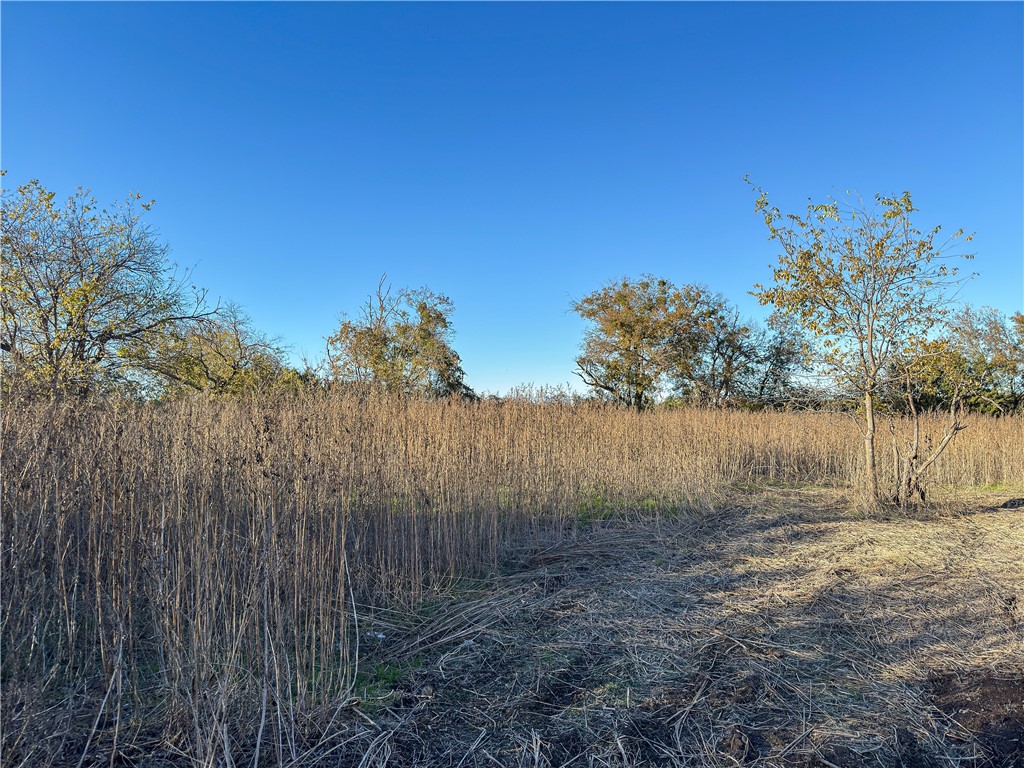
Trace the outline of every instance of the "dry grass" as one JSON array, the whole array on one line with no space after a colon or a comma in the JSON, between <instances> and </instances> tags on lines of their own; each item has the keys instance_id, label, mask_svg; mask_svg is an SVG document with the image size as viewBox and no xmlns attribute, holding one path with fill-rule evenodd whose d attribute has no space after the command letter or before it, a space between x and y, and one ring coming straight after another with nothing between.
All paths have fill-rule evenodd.
<instances>
[{"instance_id":1,"label":"dry grass","mask_svg":"<svg viewBox=\"0 0 1024 768\"><path fill-rule=\"evenodd\" d=\"M933 516L915 520L867 520L851 513L830 494L776 491L749 506L681 522L605 525L526 560L485 594L472 596L412 625L378 620L384 638L371 657L419 660L383 699L374 721L376 742L359 744L375 765L644 766L1019 766L1024 764L1024 520L1019 510L984 510L964 516ZM409 638L435 637L440 626L451 638L446 644L409 642Z\"/></svg>"},{"instance_id":2,"label":"dry grass","mask_svg":"<svg viewBox=\"0 0 1024 768\"><path fill-rule=\"evenodd\" d=\"M492 571L512 545L536 548L588 521L608 518L657 519L672 511L721 509L737 488L777 482L847 487L857 475L860 451L844 417L821 414L752 414L688 411L640 415L608 408L504 403L434 403L375 397L308 398L295 400L228 402L198 399L158 406L100 404L8 405L2 414L2 744L4 765L305 765L358 748L369 766L393 746L379 732L365 744L367 721L347 715L377 673L358 661L375 642L357 606L397 609L402 616L471 575ZM978 420L936 469L939 482L959 486L999 484L1024 476L1024 434L1019 419ZM426 653L493 622L494 597L485 597L475 624L457 614L430 634L392 649L396 659ZM644 529L635 546L651 543Z\"/></svg>"}]
</instances>

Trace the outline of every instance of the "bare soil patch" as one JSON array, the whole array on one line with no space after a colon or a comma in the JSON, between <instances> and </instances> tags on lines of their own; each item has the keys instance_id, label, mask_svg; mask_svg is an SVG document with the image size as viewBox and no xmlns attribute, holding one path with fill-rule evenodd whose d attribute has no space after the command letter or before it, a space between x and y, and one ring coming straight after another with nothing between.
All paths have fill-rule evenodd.
<instances>
[{"instance_id":1,"label":"bare soil patch","mask_svg":"<svg viewBox=\"0 0 1024 768\"><path fill-rule=\"evenodd\" d=\"M608 522L592 526L573 539L523 553L495 583L410 620L395 614L373 616L372 631L385 635L366 650L365 666L382 661L401 671L392 684L369 686L362 702L345 716L364 733L336 746L326 760L370 766L840 766L957 766L1009 768L1024 764L1024 517L1019 510L990 508L960 515L922 514L914 518L870 519L845 511L844 501L817 491L755 499L739 508L672 522Z\"/></svg>"},{"instance_id":2,"label":"bare soil patch","mask_svg":"<svg viewBox=\"0 0 1024 768\"><path fill-rule=\"evenodd\" d=\"M932 700L948 718L972 733L994 759L992 763L1007 765L1024 765L1024 676L1002 678L993 674L976 673L964 675L949 674L936 677L932 682Z\"/></svg>"}]
</instances>

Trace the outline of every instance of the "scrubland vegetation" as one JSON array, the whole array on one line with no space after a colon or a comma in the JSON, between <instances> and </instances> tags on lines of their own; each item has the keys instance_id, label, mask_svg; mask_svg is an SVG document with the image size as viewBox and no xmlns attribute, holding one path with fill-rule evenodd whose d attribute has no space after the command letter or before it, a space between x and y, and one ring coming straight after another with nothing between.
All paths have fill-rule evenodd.
<instances>
[{"instance_id":1,"label":"scrubland vegetation","mask_svg":"<svg viewBox=\"0 0 1024 768\"><path fill-rule=\"evenodd\" d=\"M756 205L781 253L772 284L753 292L775 311L766 325L744 320L725 297L704 286L647 275L613 281L571 304L586 325L575 370L586 393L522 389L500 397L474 393L455 349L451 299L428 289L394 289L382 278L373 297L325 337L324 357L300 368L234 304L213 303L170 265L137 196L103 210L81 189L61 207L38 181L4 192L0 329L2 417L0 756L4 766L383 766L582 765L1007 766L1024 764L1022 572L1024 536L1013 496L1024 496L1024 315L955 306L950 297L961 282L949 244L913 228L911 196L876 198L874 206L811 205L805 217L783 216L759 189Z\"/></svg>"},{"instance_id":2,"label":"scrubland vegetation","mask_svg":"<svg viewBox=\"0 0 1024 768\"><path fill-rule=\"evenodd\" d=\"M552 534L604 519L667 520L731 506L738 495L765 485L848 488L860 476L862 451L845 426L847 415L820 413L755 413L686 409L639 413L606 405L412 399L371 392L362 394L230 399L200 396L157 405L110 401L17 403L3 414L3 722L5 765L33 765L155 760L196 764L298 764L319 754L322 739L359 731L348 711L365 691L367 670L358 661L374 641L363 621L377 608L419 609L425 598L457 588L463 578L495 572L509 548L550 543ZM952 490L1006 485L1024 478L1024 426L1019 419L978 416L935 466L935 481Z\"/></svg>"}]
</instances>

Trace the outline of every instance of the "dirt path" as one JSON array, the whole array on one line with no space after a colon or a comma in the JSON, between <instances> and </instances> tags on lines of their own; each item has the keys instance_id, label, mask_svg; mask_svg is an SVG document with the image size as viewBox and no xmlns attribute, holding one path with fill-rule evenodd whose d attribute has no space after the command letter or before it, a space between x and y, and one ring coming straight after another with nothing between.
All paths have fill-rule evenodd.
<instances>
[{"instance_id":1,"label":"dirt path","mask_svg":"<svg viewBox=\"0 0 1024 768\"><path fill-rule=\"evenodd\" d=\"M963 516L913 520L864 520L837 510L819 496L793 494L788 498L702 518L670 523L609 524L528 558L487 592L446 604L414 626L375 622L384 637L366 660L400 672L377 700L364 700L360 714L370 730L358 746L364 766L654 766L1024 766L1024 511L987 509Z\"/></svg>"}]
</instances>

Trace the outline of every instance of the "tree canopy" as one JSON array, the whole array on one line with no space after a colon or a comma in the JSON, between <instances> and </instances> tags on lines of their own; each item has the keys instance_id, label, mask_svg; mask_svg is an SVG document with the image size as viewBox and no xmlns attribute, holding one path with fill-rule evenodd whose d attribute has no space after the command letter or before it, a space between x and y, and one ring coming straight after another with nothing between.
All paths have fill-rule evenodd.
<instances>
[{"instance_id":1,"label":"tree canopy","mask_svg":"<svg viewBox=\"0 0 1024 768\"><path fill-rule=\"evenodd\" d=\"M957 316L951 335L958 351L976 381L976 385L969 399L970 405L977 410L994 414L1018 412L1024 409L1024 313L1018 312L1008 316L991 307L974 308L966 306Z\"/></svg>"},{"instance_id":2,"label":"tree canopy","mask_svg":"<svg viewBox=\"0 0 1024 768\"><path fill-rule=\"evenodd\" d=\"M705 288L689 285L678 288L669 281L649 274L635 280L626 278L613 282L573 303L572 309L590 324L585 334L575 373L589 386L613 400L638 410L649 407L663 388L670 372L683 373L691 364L703 333L702 324L709 318L705 302Z\"/></svg>"},{"instance_id":3,"label":"tree canopy","mask_svg":"<svg viewBox=\"0 0 1024 768\"><path fill-rule=\"evenodd\" d=\"M62 204L36 180L11 190L4 190L2 217L2 279L0 283L0 348L4 349L4 384L20 386L31 392L57 396L83 396L118 385L141 367L135 351L156 345L160 340L179 334L184 326L215 314L205 305L205 294L189 284L187 274L178 273L168 260L169 250L142 219L152 205L136 194L108 208L100 208L87 189L80 188Z\"/></svg>"},{"instance_id":4,"label":"tree canopy","mask_svg":"<svg viewBox=\"0 0 1024 768\"><path fill-rule=\"evenodd\" d=\"M206 391L218 395L236 395L252 391L264 391L295 377L297 373L286 366L284 347L254 328L251 320L237 304L226 304L214 317L193 323L180 333L161 337L151 344L141 344L129 351L140 366L166 379L165 391L170 394L187 391Z\"/></svg>"},{"instance_id":5,"label":"tree canopy","mask_svg":"<svg viewBox=\"0 0 1024 768\"><path fill-rule=\"evenodd\" d=\"M707 407L744 406L762 407L776 405L793 391L793 375L801 368L800 335L791 325L778 320L770 330L740 318L738 310L724 297L701 285L689 284L678 287L666 279L644 274L640 279L622 278L573 303L572 308L588 323L575 373L593 390L608 399L639 410L647 409L667 393L671 403L685 403Z\"/></svg>"},{"instance_id":6,"label":"tree canopy","mask_svg":"<svg viewBox=\"0 0 1024 768\"><path fill-rule=\"evenodd\" d=\"M335 333L327 338L327 361L329 373L336 382L377 385L389 391L437 397L456 395L473 397L473 392L466 384L460 358L452 346L453 329L450 321L455 307L449 298L424 288L393 290L384 276L381 280L374 296L368 299L358 319L344 319Z\"/></svg>"}]
</instances>

